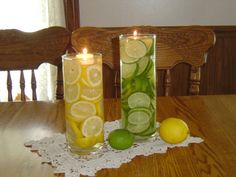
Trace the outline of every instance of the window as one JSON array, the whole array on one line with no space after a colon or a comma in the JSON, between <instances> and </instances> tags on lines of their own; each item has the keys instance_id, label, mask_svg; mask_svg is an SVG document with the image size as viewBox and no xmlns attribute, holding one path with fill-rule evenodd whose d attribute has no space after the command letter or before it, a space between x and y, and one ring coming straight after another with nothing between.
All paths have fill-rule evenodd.
<instances>
[{"instance_id":1,"label":"window","mask_svg":"<svg viewBox=\"0 0 236 177\"><path fill-rule=\"evenodd\" d=\"M14 0L0 0L0 29L9 29L13 28L18 29L23 31L32 32L50 26L65 26L65 17L64 13L63 0L20 0L22 1ZM55 92L56 88L53 86L57 85L54 83L56 80L56 67L49 64L42 64L36 72L36 78L38 82L37 88L38 100L51 100L55 98ZM19 77L19 71L11 71L12 80L13 86L13 98L16 98L20 92ZM24 73L26 84L25 92L27 96L31 99L31 89L30 83L31 71L24 71ZM7 101L7 90L6 85L0 85L1 94L0 95L0 101ZM0 74L0 79L6 81L7 72L1 71ZM41 73L47 73L46 75Z\"/></svg>"}]
</instances>

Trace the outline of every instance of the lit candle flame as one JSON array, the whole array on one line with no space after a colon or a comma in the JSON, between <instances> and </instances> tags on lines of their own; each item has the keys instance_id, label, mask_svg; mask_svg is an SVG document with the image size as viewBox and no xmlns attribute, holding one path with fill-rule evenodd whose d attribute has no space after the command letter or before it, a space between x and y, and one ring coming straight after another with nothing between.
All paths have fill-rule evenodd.
<instances>
[{"instance_id":1,"label":"lit candle flame","mask_svg":"<svg viewBox=\"0 0 236 177\"><path fill-rule=\"evenodd\" d=\"M87 49L85 47L83 50L83 54L87 54Z\"/></svg>"},{"instance_id":2,"label":"lit candle flame","mask_svg":"<svg viewBox=\"0 0 236 177\"><path fill-rule=\"evenodd\" d=\"M137 37L137 33L136 29L133 33L134 39L138 38Z\"/></svg>"}]
</instances>

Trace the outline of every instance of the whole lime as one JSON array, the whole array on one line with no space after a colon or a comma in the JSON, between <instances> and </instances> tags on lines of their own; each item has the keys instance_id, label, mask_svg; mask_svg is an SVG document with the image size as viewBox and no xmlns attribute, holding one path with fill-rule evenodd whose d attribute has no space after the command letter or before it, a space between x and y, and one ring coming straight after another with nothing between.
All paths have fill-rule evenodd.
<instances>
[{"instance_id":1,"label":"whole lime","mask_svg":"<svg viewBox=\"0 0 236 177\"><path fill-rule=\"evenodd\" d=\"M108 141L111 147L115 149L122 150L127 149L133 145L134 141L134 137L128 130L124 129L117 129L112 131L111 131L108 137Z\"/></svg>"},{"instance_id":2,"label":"whole lime","mask_svg":"<svg viewBox=\"0 0 236 177\"><path fill-rule=\"evenodd\" d=\"M160 125L159 132L161 139L168 143L172 144L176 144L180 143L186 139L189 133L189 129L186 123L181 119L173 117L171 117L162 121Z\"/></svg>"}]
</instances>

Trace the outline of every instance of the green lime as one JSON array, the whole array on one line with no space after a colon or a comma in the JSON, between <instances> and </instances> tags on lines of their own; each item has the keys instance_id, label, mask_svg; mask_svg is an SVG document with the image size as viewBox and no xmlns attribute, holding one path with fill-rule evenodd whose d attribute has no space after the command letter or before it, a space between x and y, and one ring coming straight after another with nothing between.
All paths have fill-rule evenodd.
<instances>
[{"instance_id":1,"label":"green lime","mask_svg":"<svg viewBox=\"0 0 236 177\"><path fill-rule=\"evenodd\" d=\"M138 66L139 66L138 70L137 75L139 75L144 72L147 67L149 63L150 59L149 57L145 57L141 58L138 62Z\"/></svg>"},{"instance_id":2,"label":"green lime","mask_svg":"<svg viewBox=\"0 0 236 177\"><path fill-rule=\"evenodd\" d=\"M131 114L129 114L128 118L128 122L135 125L144 124L148 123L150 119L150 118L149 114L143 111L136 111L132 112Z\"/></svg>"},{"instance_id":3,"label":"green lime","mask_svg":"<svg viewBox=\"0 0 236 177\"><path fill-rule=\"evenodd\" d=\"M186 139L189 133L189 129L186 123L182 120L178 118L170 117L172 118L168 118L161 122L159 130L160 137L166 142L171 144L175 144L180 143Z\"/></svg>"},{"instance_id":4,"label":"green lime","mask_svg":"<svg viewBox=\"0 0 236 177\"><path fill-rule=\"evenodd\" d=\"M129 57L138 59L144 57L147 52L147 49L145 43L140 40L131 39L129 40L125 43L125 51Z\"/></svg>"},{"instance_id":5,"label":"green lime","mask_svg":"<svg viewBox=\"0 0 236 177\"><path fill-rule=\"evenodd\" d=\"M137 125L129 123L126 128L128 129L126 130L128 130L132 133L136 134L141 133L148 129L150 125L150 124L148 121L147 123L141 124L135 124Z\"/></svg>"},{"instance_id":6,"label":"green lime","mask_svg":"<svg viewBox=\"0 0 236 177\"><path fill-rule=\"evenodd\" d=\"M142 107L146 107L146 108L150 106L150 98L146 93L140 92L136 92L134 93L128 97L128 104L130 108Z\"/></svg>"},{"instance_id":7,"label":"green lime","mask_svg":"<svg viewBox=\"0 0 236 177\"><path fill-rule=\"evenodd\" d=\"M122 78L125 78L126 79L133 76L135 73L137 66L137 64L135 63L128 64L122 63Z\"/></svg>"},{"instance_id":8,"label":"green lime","mask_svg":"<svg viewBox=\"0 0 236 177\"><path fill-rule=\"evenodd\" d=\"M117 129L110 132L110 133L108 137L108 141L111 147L115 149L122 150L130 148L133 145L134 141L134 137L128 130L124 129Z\"/></svg>"}]
</instances>

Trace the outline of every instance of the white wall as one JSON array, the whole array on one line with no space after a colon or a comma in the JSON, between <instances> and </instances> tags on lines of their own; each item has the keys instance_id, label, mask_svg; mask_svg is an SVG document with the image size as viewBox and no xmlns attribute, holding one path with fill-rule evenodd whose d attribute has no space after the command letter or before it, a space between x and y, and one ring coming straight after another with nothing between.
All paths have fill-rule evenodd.
<instances>
[{"instance_id":1,"label":"white wall","mask_svg":"<svg viewBox=\"0 0 236 177\"><path fill-rule=\"evenodd\" d=\"M144 25L169 26L192 25L236 25L236 0L80 0L80 12L81 26L121 26Z\"/></svg>"}]
</instances>

